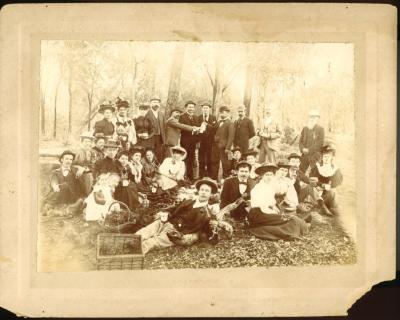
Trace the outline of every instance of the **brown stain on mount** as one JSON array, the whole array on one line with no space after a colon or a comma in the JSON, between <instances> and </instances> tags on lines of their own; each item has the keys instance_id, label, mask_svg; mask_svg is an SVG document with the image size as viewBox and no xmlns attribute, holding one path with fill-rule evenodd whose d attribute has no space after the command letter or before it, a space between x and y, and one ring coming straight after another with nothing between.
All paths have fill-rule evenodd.
<instances>
[{"instance_id":1,"label":"brown stain on mount","mask_svg":"<svg viewBox=\"0 0 400 320\"><path fill-rule=\"evenodd\" d=\"M197 42L201 42L202 41L199 37L194 34L193 33L181 30L173 30L172 32L174 33L185 40L193 41Z\"/></svg>"}]
</instances>

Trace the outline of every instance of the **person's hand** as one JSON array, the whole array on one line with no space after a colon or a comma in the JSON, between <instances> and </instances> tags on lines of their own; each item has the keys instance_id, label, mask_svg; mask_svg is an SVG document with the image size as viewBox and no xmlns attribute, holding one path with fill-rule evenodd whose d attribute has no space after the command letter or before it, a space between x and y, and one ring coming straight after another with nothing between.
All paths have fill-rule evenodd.
<instances>
[{"instance_id":1,"label":"person's hand","mask_svg":"<svg viewBox=\"0 0 400 320\"><path fill-rule=\"evenodd\" d=\"M52 186L53 191L56 192L60 192L60 188L59 185L56 184Z\"/></svg>"},{"instance_id":2,"label":"person's hand","mask_svg":"<svg viewBox=\"0 0 400 320\"><path fill-rule=\"evenodd\" d=\"M76 176L78 178L82 176L85 170L85 168L83 167L79 167L77 171Z\"/></svg>"},{"instance_id":3,"label":"person's hand","mask_svg":"<svg viewBox=\"0 0 400 320\"><path fill-rule=\"evenodd\" d=\"M331 185L329 184L324 184L324 189L327 191L331 190Z\"/></svg>"},{"instance_id":4,"label":"person's hand","mask_svg":"<svg viewBox=\"0 0 400 320\"><path fill-rule=\"evenodd\" d=\"M309 153L309 149L307 148L303 148L302 152L305 154L308 154Z\"/></svg>"}]
</instances>

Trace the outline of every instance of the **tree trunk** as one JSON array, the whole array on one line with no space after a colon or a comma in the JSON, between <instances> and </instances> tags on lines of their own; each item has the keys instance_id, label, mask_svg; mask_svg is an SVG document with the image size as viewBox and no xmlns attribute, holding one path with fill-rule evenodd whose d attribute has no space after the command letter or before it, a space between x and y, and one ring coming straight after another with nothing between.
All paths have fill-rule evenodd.
<instances>
[{"instance_id":1,"label":"tree trunk","mask_svg":"<svg viewBox=\"0 0 400 320\"><path fill-rule=\"evenodd\" d=\"M177 45L174 50L173 62L172 63L171 73L169 85L168 95L166 109L166 114L168 117L172 108L177 106L179 98L181 76L183 65L184 60L185 46Z\"/></svg>"},{"instance_id":2,"label":"tree trunk","mask_svg":"<svg viewBox=\"0 0 400 320\"><path fill-rule=\"evenodd\" d=\"M92 95L89 93L87 93L88 101L88 119L87 121L88 131L90 131L91 123L92 118L93 120L94 115L92 115Z\"/></svg>"},{"instance_id":3,"label":"tree trunk","mask_svg":"<svg viewBox=\"0 0 400 320\"><path fill-rule=\"evenodd\" d=\"M67 137L68 141L70 140L72 131L72 89L71 74L69 79L68 86L69 102L69 106L68 123L68 130Z\"/></svg>"},{"instance_id":4,"label":"tree trunk","mask_svg":"<svg viewBox=\"0 0 400 320\"><path fill-rule=\"evenodd\" d=\"M252 96L253 78L252 67L251 63L248 63L247 65L246 72L246 76L245 89L244 94L243 103L246 108L246 115L249 116L250 112L251 100Z\"/></svg>"},{"instance_id":5,"label":"tree trunk","mask_svg":"<svg viewBox=\"0 0 400 320\"><path fill-rule=\"evenodd\" d=\"M53 139L56 139L57 133L57 105L58 93L59 87L61 82L59 81L56 87L54 102L54 114L53 131Z\"/></svg>"}]
</instances>

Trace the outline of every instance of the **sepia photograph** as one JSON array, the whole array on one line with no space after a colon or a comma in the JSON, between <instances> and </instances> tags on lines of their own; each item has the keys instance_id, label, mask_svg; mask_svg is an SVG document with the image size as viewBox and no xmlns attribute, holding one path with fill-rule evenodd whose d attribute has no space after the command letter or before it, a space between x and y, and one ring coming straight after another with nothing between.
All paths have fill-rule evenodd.
<instances>
[{"instance_id":1,"label":"sepia photograph","mask_svg":"<svg viewBox=\"0 0 400 320\"><path fill-rule=\"evenodd\" d=\"M304 266L323 265L351 265L357 262L355 147L354 48L353 43L317 42L136 41L42 40L40 44L40 84L39 189L37 272L109 270Z\"/></svg>"}]
</instances>

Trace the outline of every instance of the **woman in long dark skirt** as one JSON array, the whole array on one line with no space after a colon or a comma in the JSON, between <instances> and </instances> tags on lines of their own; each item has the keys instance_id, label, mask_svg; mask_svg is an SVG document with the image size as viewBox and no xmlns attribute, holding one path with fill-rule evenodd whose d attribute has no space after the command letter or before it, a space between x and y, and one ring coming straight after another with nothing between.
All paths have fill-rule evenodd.
<instances>
[{"instance_id":1,"label":"woman in long dark skirt","mask_svg":"<svg viewBox=\"0 0 400 320\"><path fill-rule=\"evenodd\" d=\"M248 229L252 234L259 238L269 240L277 240L281 239L286 240L292 240L309 233L310 221L306 221L296 216L290 215L289 217L282 214L276 204L275 196L276 190L275 179L274 174L277 169L276 165L272 164L263 164L254 172L261 177L260 181L251 191L251 209L248 215L248 220L249 224Z\"/></svg>"},{"instance_id":2,"label":"woman in long dark skirt","mask_svg":"<svg viewBox=\"0 0 400 320\"><path fill-rule=\"evenodd\" d=\"M140 205L138 193L137 186L134 173L133 166L129 161L129 153L126 151L122 151L118 156L118 160L120 164L119 169L119 174L121 179L118 185L115 190L114 196L115 200L121 201L127 205L132 212L135 209Z\"/></svg>"}]
</instances>

